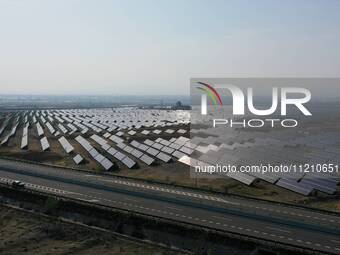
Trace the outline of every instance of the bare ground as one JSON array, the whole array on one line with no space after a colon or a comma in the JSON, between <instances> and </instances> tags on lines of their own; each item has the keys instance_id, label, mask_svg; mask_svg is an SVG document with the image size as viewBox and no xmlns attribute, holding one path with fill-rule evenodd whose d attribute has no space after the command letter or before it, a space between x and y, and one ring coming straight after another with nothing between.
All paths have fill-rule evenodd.
<instances>
[{"instance_id":1,"label":"bare ground","mask_svg":"<svg viewBox=\"0 0 340 255\"><path fill-rule=\"evenodd\" d=\"M136 254L151 255L155 254L160 255L171 255L180 254L179 252L169 251L159 247L146 244L133 242L116 237L108 233L96 231L72 224L63 223L59 221L29 213L17 210L0 205L0 254L5 255L28 255L32 254L37 255L72 255L70 254L85 255L102 254L113 255L120 254L125 255Z\"/></svg>"}]
</instances>

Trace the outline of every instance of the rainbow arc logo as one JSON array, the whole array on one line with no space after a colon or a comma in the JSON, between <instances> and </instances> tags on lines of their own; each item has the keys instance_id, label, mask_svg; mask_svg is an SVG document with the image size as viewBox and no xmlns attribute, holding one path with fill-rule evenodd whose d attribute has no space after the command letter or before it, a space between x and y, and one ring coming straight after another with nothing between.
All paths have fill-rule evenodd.
<instances>
[{"instance_id":1,"label":"rainbow arc logo","mask_svg":"<svg viewBox=\"0 0 340 255\"><path fill-rule=\"evenodd\" d=\"M212 111L216 111L219 104L220 108L221 106L222 108L223 104L221 97L214 87L206 83L201 82L197 82L198 85L199 83L199 87L195 87L199 90L203 92L201 102L201 110L202 114L207 114L207 97L209 97L210 104Z\"/></svg>"}]
</instances>

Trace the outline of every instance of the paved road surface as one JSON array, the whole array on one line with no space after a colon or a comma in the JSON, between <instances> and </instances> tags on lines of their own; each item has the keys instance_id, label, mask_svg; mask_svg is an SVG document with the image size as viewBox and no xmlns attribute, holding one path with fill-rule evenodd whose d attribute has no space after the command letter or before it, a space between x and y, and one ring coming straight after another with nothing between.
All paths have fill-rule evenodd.
<instances>
[{"instance_id":1,"label":"paved road surface","mask_svg":"<svg viewBox=\"0 0 340 255\"><path fill-rule=\"evenodd\" d=\"M48 192L86 201L130 210L150 215L163 217L173 220L184 222L255 237L259 237L270 240L336 254L340 254L340 217L303 209L247 199L214 195L207 193L159 185L152 185L147 183L106 176L88 174L70 170L29 164L0 159L0 182L10 182L14 180L19 180L26 183L27 188Z\"/></svg>"}]
</instances>

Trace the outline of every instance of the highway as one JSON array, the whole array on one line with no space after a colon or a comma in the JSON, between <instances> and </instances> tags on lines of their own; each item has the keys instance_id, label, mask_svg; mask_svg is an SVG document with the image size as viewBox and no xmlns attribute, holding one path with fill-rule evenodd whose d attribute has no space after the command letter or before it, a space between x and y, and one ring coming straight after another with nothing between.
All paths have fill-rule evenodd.
<instances>
[{"instance_id":1,"label":"highway","mask_svg":"<svg viewBox=\"0 0 340 255\"><path fill-rule=\"evenodd\" d=\"M181 222L219 230L268 240L334 254L340 254L340 217L311 210L242 198L224 196L184 189L135 181L103 175L89 174L72 170L24 163L0 159L0 182L6 183L18 180L26 183L27 188L99 204L128 210Z\"/></svg>"}]
</instances>

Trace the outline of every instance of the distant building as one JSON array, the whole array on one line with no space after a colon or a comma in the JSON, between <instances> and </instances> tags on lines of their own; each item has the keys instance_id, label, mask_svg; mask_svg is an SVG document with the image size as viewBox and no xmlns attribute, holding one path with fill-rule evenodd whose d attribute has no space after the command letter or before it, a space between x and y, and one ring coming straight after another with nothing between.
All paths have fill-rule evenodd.
<instances>
[{"instance_id":1,"label":"distant building","mask_svg":"<svg viewBox=\"0 0 340 255\"><path fill-rule=\"evenodd\" d=\"M188 105L183 105L181 101L177 101L175 105L173 106L172 107L173 110L189 110L192 108Z\"/></svg>"}]
</instances>

